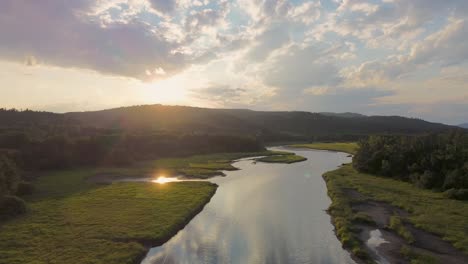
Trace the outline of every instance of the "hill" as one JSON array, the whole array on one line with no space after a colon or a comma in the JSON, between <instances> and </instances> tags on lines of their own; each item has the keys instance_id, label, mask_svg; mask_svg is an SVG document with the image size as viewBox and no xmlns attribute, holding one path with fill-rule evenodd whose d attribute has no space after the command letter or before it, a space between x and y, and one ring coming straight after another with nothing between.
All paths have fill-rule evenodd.
<instances>
[{"instance_id":1,"label":"hill","mask_svg":"<svg viewBox=\"0 0 468 264\"><path fill-rule=\"evenodd\" d=\"M460 127L468 129L468 123L461 123L463 124L459 124L458 127Z\"/></svg>"},{"instance_id":2,"label":"hill","mask_svg":"<svg viewBox=\"0 0 468 264\"><path fill-rule=\"evenodd\" d=\"M214 109L179 106L146 105L119 108L92 112L82 112L68 113L64 115L67 119L72 119L94 127L130 130L182 131L194 133L211 133L252 135L259 136L267 141L298 139L296 140L353 138L370 134L418 134L430 132L438 132L453 128L443 124L427 122L423 120L396 116L365 116L351 113L334 115L296 111L288 112L277 112L255 111L243 109Z\"/></svg>"}]
</instances>

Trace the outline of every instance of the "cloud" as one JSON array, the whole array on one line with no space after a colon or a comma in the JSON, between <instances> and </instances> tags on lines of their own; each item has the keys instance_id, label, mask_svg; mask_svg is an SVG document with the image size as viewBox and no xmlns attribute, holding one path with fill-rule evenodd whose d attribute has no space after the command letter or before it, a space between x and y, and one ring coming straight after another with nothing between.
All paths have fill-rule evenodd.
<instances>
[{"instance_id":1,"label":"cloud","mask_svg":"<svg viewBox=\"0 0 468 264\"><path fill-rule=\"evenodd\" d=\"M413 46L409 59L409 61L416 64L431 63L439 63L444 66L462 63L468 60L468 46L465 44L468 39L468 23L464 18L459 20L452 20L441 30L430 35L422 41Z\"/></svg>"},{"instance_id":2,"label":"cloud","mask_svg":"<svg viewBox=\"0 0 468 264\"><path fill-rule=\"evenodd\" d=\"M175 11L178 5L178 2L175 0L148 0L150 3L152 8L156 10L156 11L160 13L165 14L171 13Z\"/></svg>"},{"instance_id":3,"label":"cloud","mask_svg":"<svg viewBox=\"0 0 468 264\"><path fill-rule=\"evenodd\" d=\"M331 86L336 85L342 81L339 75L339 70L337 66L331 58L331 52L335 49L321 49L314 46L310 46L302 47L295 45L288 48L284 53L277 56L270 61L268 66L263 71L263 78L266 84L277 87L284 93L289 92L293 94L314 86Z\"/></svg>"},{"instance_id":4,"label":"cloud","mask_svg":"<svg viewBox=\"0 0 468 264\"><path fill-rule=\"evenodd\" d=\"M180 14L180 20L175 23L144 11L155 7L159 12L164 14L176 11L177 2L160 0L148 2L144 1L128 1L122 0L117 2L84 0L64 1L59 2L51 0L37 1L15 0L0 1L0 59L23 61L25 57L34 57L45 64L64 67L91 69L101 73L129 77L147 81L169 77L182 71L193 64L208 58L206 52L210 50L210 46L206 46L207 37L203 35L204 30L211 28L218 29L227 12L228 8L225 2L219 2L215 9L204 8ZM191 48L198 41L204 41L205 47ZM216 34L211 38L216 40Z\"/></svg>"},{"instance_id":5,"label":"cloud","mask_svg":"<svg viewBox=\"0 0 468 264\"><path fill-rule=\"evenodd\" d=\"M429 115L410 106L419 105L418 109L429 109L429 105L451 108L448 102L465 102L468 62L468 0L299 0L295 1L281 0L86 0L60 1L2 0L0 4L0 62L15 62L22 67L21 76L52 66L57 71L87 72L88 77L94 74L100 78L120 77L154 90L154 98L161 98L177 89L171 98L190 93L192 99L204 103L215 101L218 107L234 106L257 107L267 109L288 109L302 107L306 110L333 111L332 105L345 112L350 110ZM41 87L56 86L49 91L63 91L62 97L71 93L50 79L50 75L37 82ZM450 112L457 116L452 110L446 110L445 121ZM6 86L14 87L13 77ZM93 86L83 80L83 87Z\"/></svg>"},{"instance_id":6,"label":"cloud","mask_svg":"<svg viewBox=\"0 0 468 264\"><path fill-rule=\"evenodd\" d=\"M169 74L175 74L186 67L189 59L182 53L173 51L177 48L177 44L169 41L154 33L154 28L147 24L134 20L127 23L117 23L104 26L97 22L89 20L83 14L93 9L92 1L81 0L60 2L48 0L42 1L7 0L0 3L0 31L2 36L0 40L0 56L5 59L16 60L25 56L33 56L47 64L60 66L92 69L104 73L132 77L142 79L152 79L145 72L160 68Z\"/></svg>"}]
</instances>

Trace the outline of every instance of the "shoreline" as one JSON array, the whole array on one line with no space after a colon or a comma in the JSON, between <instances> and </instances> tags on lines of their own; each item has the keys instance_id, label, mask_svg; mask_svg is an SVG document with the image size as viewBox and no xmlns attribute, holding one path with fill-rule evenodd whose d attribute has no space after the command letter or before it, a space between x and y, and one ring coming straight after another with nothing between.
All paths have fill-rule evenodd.
<instances>
[{"instance_id":1,"label":"shoreline","mask_svg":"<svg viewBox=\"0 0 468 264\"><path fill-rule=\"evenodd\" d=\"M454 241L448 241L446 236L423 228L421 224L412 220L417 214L409 208L380 196L371 195L379 191L371 189L365 184L366 179L361 179L352 173L358 173L348 169L352 163L343 164L336 169L326 172L322 176L326 183L328 195L332 202L327 211L331 218L335 234L340 241L343 247L357 263L435 263L448 263L459 264L468 263L468 253L460 248L455 248ZM291 147L340 152L354 154L348 147L345 151L340 144L328 143L297 145ZM418 194L404 193L407 197L416 199ZM351 177L356 179L352 184L346 181ZM398 195L399 187L391 187ZM377 176L369 175L368 177L375 177L376 181L381 179ZM379 237L373 237L377 232ZM371 244L377 240L378 244Z\"/></svg>"},{"instance_id":2,"label":"shoreline","mask_svg":"<svg viewBox=\"0 0 468 264\"><path fill-rule=\"evenodd\" d=\"M327 211L335 228L335 233L343 246L358 263L376 263L379 259L383 259L385 263L409 263L414 260L418 263L448 263L459 264L468 263L468 255L461 250L454 247L450 242L446 241L439 235L417 227L410 220L412 213L386 201L381 201L371 196L361 193L352 186L343 185L338 177L344 178L349 175L343 170L351 165L347 164L336 169L325 173L323 177L327 185L327 191L332 203ZM376 230L381 231L384 242L372 249L368 244L371 232Z\"/></svg>"},{"instance_id":3,"label":"shoreline","mask_svg":"<svg viewBox=\"0 0 468 264\"><path fill-rule=\"evenodd\" d=\"M193 218L194 218L201 212L202 212L206 205L210 202L212 198L216 193L218 185L214 183L210 183L217 187L211 192L209 196L203 204L194 209L193 213L187 215L183 222L177 224L174 228L174 232L169 233L167 236L158 239L140 240L129 240L134 241L142 245L147 249L145 253L137 257L134 263L139 264L145 259L151 249L152 248L161 246L167 242L175 236L189 224Z\"/></svg>"}]
</instances>

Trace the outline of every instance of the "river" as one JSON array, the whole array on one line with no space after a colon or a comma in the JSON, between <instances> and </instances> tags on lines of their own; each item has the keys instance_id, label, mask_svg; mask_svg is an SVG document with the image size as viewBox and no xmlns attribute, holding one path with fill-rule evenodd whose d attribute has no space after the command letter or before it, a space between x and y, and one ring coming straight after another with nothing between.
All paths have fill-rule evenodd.
<instances>
[{"instance_id":1,"label":"river","mask_svg":"<svg viewBox=\"0 0 468 264\"><path fill-rule=\"evenodd\" d=\"M307 161L291 164L255 163L251 160L241 160L234 163L240 170L225 172L227 177L217 177L209 180L219 185L216 193L202 211L182 230L162 246L152 248L141 264L151 264L162 263L166 264L229 263L242 264L269 263L297 263L332 264L355 263L341 245L334 233L334 228L330 221L330 217L325 211L331 203L322 174L352 160L345 153L300 149L288 149L281 147L270 148L270 149L291 151L308 158Z\"/></svg>"}]
</instances>

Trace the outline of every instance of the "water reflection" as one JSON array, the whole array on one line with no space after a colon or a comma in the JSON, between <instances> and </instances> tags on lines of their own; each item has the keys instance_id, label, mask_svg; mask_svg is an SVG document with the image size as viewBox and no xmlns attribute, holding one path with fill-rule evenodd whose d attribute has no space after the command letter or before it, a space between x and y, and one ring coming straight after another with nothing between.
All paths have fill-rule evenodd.
<instances>
[{"instance_id":1,"label":"water reflection","mask_svg":"<svg viewBox=\"0 0 468 264\"><path fill-rule=\"evenodd\" d=\"M323 172L333 169L338 165L349 160L346 154L320 151L296 151L309 159L305 162L288 165L280 164L254 163L250 160L241 160L234 165L242 170L226 172L227 177L219 177L211 180L219 185L217 192L205 209L188 224L185 228L163 246L151 249L142 264L167 263L329 263L354 263L334 235L330 219L324 210L329 206L330 201L326 193L326 187L321 176Z\"/></svg>"},{"instance_id":2,"label":"water reflection","mask_svg":"<svg viewBox=\"0 0 468 264\"><path fill-rule=\"evenodd\" d=\"M163 184L171 182L176 182L181 181L181 180L175 177L169 177L160 176L160 177L156 178L158 179L152 180L152 182L160 184Z\"/></svg>"}]
</instances>

